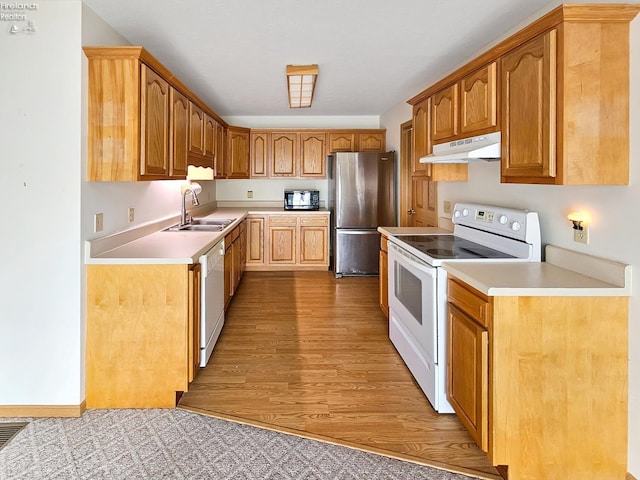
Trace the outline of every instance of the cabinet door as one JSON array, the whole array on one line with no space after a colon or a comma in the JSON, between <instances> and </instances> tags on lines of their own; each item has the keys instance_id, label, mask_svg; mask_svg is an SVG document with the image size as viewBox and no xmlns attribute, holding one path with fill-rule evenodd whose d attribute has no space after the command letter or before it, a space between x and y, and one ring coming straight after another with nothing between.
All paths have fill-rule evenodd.
<instances>
[{"instance_id":1,"label":"cabinet door","mask_svg":"<svg viewBox=\"0 0 640 480\"><path fill-rule=\"evenodd\" d=\"M152 70L143 65L141 69L141 152L140 160L141 164L141 176L158 177L168 177L169 173L169 86L167 82Z\"/></svg>"},{"instance_id":2,"label":"cabinet door","mask_svg":"<svg viewBox=\"0 0 640 480\"><path fill-rule=\"evenodd\" d=\"M294 264L296 260L296 227L280 226L282 227L269 227L269 241L270 251L269 260L270 264Z\"/></svg>"},{"instance_id":3,"label":"cabinet door","mask_svg":"<svg viewBox=\"0 0 640 480\"><path fill-rule=\"evenodd\" d=\"M265 221L264 217L247 217L247 242L248 244L246 260L247 264L265 264L264 251L264 229Z\"/></svg>"},{"instance_id":4,"label":"cabinet door","mask_svg":"<svg viewBox=\"0 0 640 480\"><path fill-rule=\"evenodd\" d=\"M239 244L239 253L238 276L237 283L239 283L244 273L246 265L247 247L247 242L246 219L239 225L240 233L237 241Z\"/></svg>"},{"instance_id":5,"label":"cabinet door","mask_svg":"<svg viewBox=\"0 0 640 480\"><path fill-rule=\"evenodd\" d=\"M334 133L329 133L329 152L351 152L356 151L356 142L355 133L347 133L338 132Z\"/></svg>"},{"instance_id":6,"label":"cabinet door","mask_svg":"<svg viewBox=\"0 0 640 480\"><path fill-rule=\"evenodd\" d=\"M196 105L190 102L190 108L189 141L189 149L190 153L200 156L204 156L204 112Z\"/></svg>"},{"instance_id":7,"label":"cabinet door","mask_svg":"<svg viewBox=\"0 0 640 480\"><path fill-rule=\"evenodd\" d=\"M250 174L251 178L258 177L268 177L269 151L270 141L268 132L254 132L252 131L250 135L251 142L250 153L251 157Z\"/></svg>"},{"instance_id":8,"label":"cabinet door","mask_svg":"<svg viewBox=\"0 0 640 480\"><path fill-rule=\"evenodd\" d=\"M225 236L225 244L224 267L224 308L226 312L226 310L233 294L233 261L234 259L233 254L232 241L228 244Z\"/></svg>"},{"instance_id":9,"label":"cabinet door","mask_svg":"<svg viewBox=\"0 0 640 480\"><path fill-rule=\"evenodd\" d=\"M497 125L497 100L496 77L496 63L494 62L489 65L467 76L460 81L460 93L461 97L460 106L460 116L461 132L467 135L473 135L495 129Z\"/></svg>"},{"instance_id":10,"label":"cabinet door","mask_svg":"<svg viewBox=\"0 0 640 480\"><path fill-rule=\"evenodd\" d=\"M214 158L216 151L215 147L216 133L216 128L217 122L212 118L205 114L204 131L204 155L210 160L207 160L207 166L211 166L213 169L213 163L212 159Z\"/></svg>"},{"instance_id":11,"label":"cabinet door","mask_svg":"<svg viewBox=\"0 0 640 480\"><path fill-rule=\"evenodd\" d=\"M301 133L299 138L300 148L300 176L305 177L326 177L326 135L323 133Z\"/></svg>"},{"instance_id":12,"label":"cabinet door","mask_svg":"<svg viewBox=\"0 0 640 480\"><path fill-rule=\"evenodd\" d=\"M448 399L458 416L478 445L487 453L488 449L488 331L449 302L449 338L448 342L447 389Z\"/></svg>"},{"instance_id":13,"label":"cabinet door","mask_svg":"<svg viewBox=\"0 0 640 480\"><path fill-rule=\"evenodd\" d=\"M501 170L503 181L513 181L521 178L524 182L528 178L546 178L552 180L556 173L556 123L556 31L552 30L533 39L503 56L501 60L501 99L502 155Z\"/></svg>"},{"instance_id":14,"label":"cabinet door","mask_svg":"<svg viewBox=\"0 0 640 480\"><path fill-rule=\"evenodd\" d=\"M357 137L357 142L358 144L357 151L362 152L385 152L385 133L359 133Z\"/></svg>"},{"instance_id":15,"label":"cabinet door","mask_svg":"<svg viewBox=\"0 0 640 480\"><path fill-rule=\"evenodd\" d=\"M297 148L297 137L295 133L271 133L271 151L272 155L271 172L271 176L296 176L296 166L297 160L296 156Z\"/></svg>"},{"instance_id":16,"label":"cabinet door","mask_svg":"<svg viewBox=\"0 0 640 480\"><path fill-rule=\"evenodd\" d=\"M229 157L229 170L227 174L227 178L249 178L249 130L238 131L232 128L228 129Z\"/></svg>"},{"instance_id":17,"label":"cabinet door","mask_svg":"<svg viewBox=\"0 0 640 480\"><path fill-rule=\"evenodd\" d=\"M201 348L200 344L201 330L201 265L198 263L192 265L189 270L188 286L189 298L189 310L188 314L189 322L189 354L188 381L192 382L196 374L200 367L200 360Z\"/></svg>"},{"instance_id":18,"label":"cabinet door","mask_svg":"<svg viewBox=\"0 0 640 480\"><path fill-rule=\"evenodd\" d=\"M189 133L188 129L189 123L189 102L187 98L175 89L171 88L170 130L171 134L170 141L170 152L169 175L173 178L186 178L187 172Z\"/></svg>"},{"instance_id":19,"label":"cabinet door","mask_svg":"<svg viewBox=\"0 0 640 480\"><path fill-rule=\"evenodd\" d=\"M227 140L227 128L220 124L216 124L216 143L215 166L215 178L226 178L227 174L227 163L226 159L227 155L227 150L226 146Z\"/></svg>"},{"instance_id":20,"label":"cabinet door","mask_svg":"<svg viewBox=\"0 0 640 480\"><path fill-rule=\"evenodd\" d=\"M430 122L430 105L431 99L427 98L413 107L413 137L412 160L412 175L429 175L429 164L419 163L420 158L431 153L432 149L431 141Z\"/></svg>"},{"instance_id":21,"label":"cabinet door","mask_svg":"<svg viewBox=\"0 0 640 480\"><path fill-rule=\"evenodd\" d=\"M458 84L454 84L434 94L431 101L431 118L432 140L435 144L442 140L454 137L458 134Z\"/></svg>"},{"instance_id":22,"label":"cabinet door","mask_svg":"<svg viewBox=\"0 0 640 480\"><path fill-rule=\"evenodd\" d=\"M300 231L300 264L328 264L328 227L301 226Z\"/></svg>"}]
</instances>

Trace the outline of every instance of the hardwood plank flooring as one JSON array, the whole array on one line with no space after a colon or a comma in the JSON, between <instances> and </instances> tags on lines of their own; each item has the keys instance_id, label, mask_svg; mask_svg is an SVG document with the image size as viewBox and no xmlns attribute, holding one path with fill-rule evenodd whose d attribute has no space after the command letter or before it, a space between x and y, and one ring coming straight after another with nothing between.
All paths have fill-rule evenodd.
<instances>
[{"instance_id":1,"label":"hardwood plank flooring","mask_svg":"<svg viewBox=\"0 0 640 480\"><path fill-rule=\"evenodd\" d=\"M188 392L183 395L179 408L352 447L488 479L501 478L455 416L437 414L432 408L388 338L388 324L378 305L378 277L347 277L336 280L331 272L246 272L226 314L224 329L206 368L201 369Z\"/></svg>"}]
</instances>

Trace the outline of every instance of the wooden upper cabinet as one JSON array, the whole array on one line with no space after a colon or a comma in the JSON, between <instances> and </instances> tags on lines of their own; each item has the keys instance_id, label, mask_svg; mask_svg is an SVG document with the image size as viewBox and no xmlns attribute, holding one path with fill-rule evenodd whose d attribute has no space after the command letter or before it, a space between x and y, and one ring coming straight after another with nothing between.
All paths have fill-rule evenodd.
<instances>
[{"instance_id":1,"label":"wooden upper cabinet","mask_svg":"<svg viewBox=\"0 0 640 480\"><path fill-rule=\"evenodd\" d=\"M413 106L413 134L412 139L413 143L412 154L412 175L429 175L429 164L419 163L420 158L431 153L432 149L430 131L430 105L431 99L428 98Z\"/></svg>"},{"instance_id":2,"label":"wooden upper cabinet","mask_svg":"<svg viewBox=\"0 0 640 480\"><path fill-rule=\"evenodd\" d=\"M202 156L204 153L204 113L200 107L191 102L190 105L190 118L189 133L190 131L189 149L190 153Z\"/></svg>"},{"instance_id":3,"label":"wooden upper cabinet","mask_svg":"<svg viewBox=\"0 0 640 480\"><path fill-rule=\"evenodd\" d=\"M229 146L228 151L229 157L227 162L229 167L227 174L227 178L249 178L250 162L249 152L250 134L250 130L245 128L237 127L229 127L227 141Z\"/></svg>"},{"instance_id":4,"label":"wooden upper cabinet","mask_svg":"<svg viewBox=\"0 0 640 480\"><path fill-rule=\"evenodd\" d=\"M326 177L326 135L323 131L316 133L302 133L299 135L300 155L300 165L299 172L300 176L309 177Z\"/></svg>"},{"instance_id":5,"label":"wooden upper cabinet","mask_svg":"<svg viewBox=\"0 0 640 480\"><path fill-rule=\"evenodd\" d=\"M141 176L153 177L154 176L165 177L169 176L169 84L151 69L143 65L141 69L141 135L140 170Z\"/></svg>"},{"instance_id":6,"label":"wooden upper cabinet","mask_svg":"<svg viewBox=\"0 0 640 480\"><path fill-rule=\"evenodd\" d=\"M214 164L215 166L215 178L226 178L227 174L227 129L222 125L218 123L216 126L216 151Z\"/></svg>"},{"instance_id":7,"label":"wooden upper cabinet","mask_svg":"<svg viewBox=\"0 0 640 480\"><path fill-rule=\"evenodd\" d=\"M458 84L454 84L434 94L431 99L431 138L433 143L440 143L441 140L455 137L458 133Z\"/></svg>"},{"instance_id":8,"label":"wooden upper cabinet","mask_svg":"<svg viewBox=\"0 0 640 480\"><path fill-rule=\"evenodd\" d=\"M523 177L545 179L551 179L556 176L555 133L556 103L556 57L557 31L553 30L533 39L502 57L502 163L501 167L503 179Z\"/></svg>"},{"instance_id":9,"label":"wooden upper cabinet","mask_svg":"<svg viewBox=\"0 0 640 480\"><path fill-rule=\"evenodd\" d=\"M357 151L362 152L385 152L386 138L386 132L377 132L373 133L359 133L357 136L358 145L357 147Z\"/></svg>"},{"instance_id":10,"label":"wooden upper cabinet","mask_svg":"<svg viewBox=\"0 0 640 480\"><path fill-rule=\"evenodd\" d=\"M298 158L297 137L296 133L271 132L271 157L270 176L297 176L296 166Z\"/></svg>"},{"instance_id":11,"label":"wooden upper cabinet","mask_svg":"<svg viewBox=\"0 0 640 480\"><path fill-rule=\"evenodd\" d=\"M270 134L267 132L252 131L250 135L250 158L251 156L250 173L250 177L267 177L270 154Z\"/></svg>"},{"instance_id":12,"label":"wooden upper cabinet","mask_svg":"<svg viewBox=\"0 0 640 480\"><path fill-rule=\"evenodd\" d=\"M334 132L329 134L329 152L351 152L356 151L356 133L351 133Z\"/></svg>"},{"instance_id":13,"label":"wooden upper cabinet","mask_svg":"<svg viewBox=\"0 0 640 480\"><path fill-rule=\"evenodd\" d=\"M498 115L497 114L497 66L496 61L467 76L460 81L460 130L462 134L474 135L487 130L495 130L497 126Z\"/></svg>"},{"instance_id":14,"label":"wooden upper cabinet","mask_svg":"<svg viewBox=\"0 0 640 480\"><path fill-rule=\"evenodd\" d=\"M216 149L215 140L216 142L216 128L217 122L212 118L209 115L205 114L204 131L204 156L213 159L215 155ZM213 162L209 162L209 166L213 167Z\"/></svg>"},{"instance_id":15,"label":"wooden upper cabinet","mask_svg":"<svg viewBox=\"0 0 640 480\"><path fill-rule=\"evenodd\" d=\"M185 96L171 86L170 93L170 153L169 176L173 178L185 178L187 174L189 131L188 133L189 117L189 101Z\"/></svg>"}]
</instances>

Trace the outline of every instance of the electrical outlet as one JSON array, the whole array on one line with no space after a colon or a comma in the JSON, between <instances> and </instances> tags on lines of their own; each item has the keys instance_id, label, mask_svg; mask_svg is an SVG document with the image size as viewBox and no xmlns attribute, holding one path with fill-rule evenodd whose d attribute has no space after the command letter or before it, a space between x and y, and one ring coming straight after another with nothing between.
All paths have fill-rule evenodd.
<instances>
[{"instance_id":1,"label":"electrical outlet","mask_svg":"<svg viewBox=\"0 0 640 480\"><path fill-rule=\"evenodd\" d=\"M444 213L447 214L451 214L451 202L447 200L446 200L442 203L444 203L443 208L444 206Z\"/></svg>"},{"instance_id":2,"label":"electrical outlet","mask_svg":"<svg viewBox=\"0 0 640 480\"><path fill-rule=\"evenodd\" d=\"M587 244L589 243L588 230L588 226L583 224L582 230L574 229L574 242L578 243Z\"/></svg>"},{"instance_id":3,"label":"electrical outlet","mask_svg":"<svg viewBox=\"0 0 640 480\"><path fill-rule=\"evenodd\" d=\"M103 230L103 215L102 213L98 213L94 215L94 232L98 232Z\"/></svg>"},{"instance_id":4,"label":"electrical outlet","mask_svg":"<svg viewBox=\"0 0 640 480\"><path fill-rule=\"evenodd\" d=\"M247 198L253 198L253 191L249 190L248 192L247 190Z\"/></svg>"},{"instance_id":5,"label":"electrical outlet","mask_svg":"<svg viewBox=\"0 0 640 480\"><path fill-rule=\"evenodd\" d=\"M131 223L134 221L134 209L133 207L129 207L128 210L128 222Z\"/></svg>"}]
</instances>

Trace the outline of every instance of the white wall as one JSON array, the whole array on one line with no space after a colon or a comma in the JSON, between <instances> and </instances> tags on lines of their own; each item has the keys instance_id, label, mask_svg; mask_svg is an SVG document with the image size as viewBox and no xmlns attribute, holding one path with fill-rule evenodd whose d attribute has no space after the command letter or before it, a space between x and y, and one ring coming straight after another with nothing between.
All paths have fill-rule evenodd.
<instances>
[{"instance_id":1,"label":"white wall","mask_svg":"<svg viewBox=\"0 0 640 480\"><path fill-rule=\"evenodd\" d=\"M543 243L557 245L574 250L621 261L633 266L634 276L640 275L640 252L637 240L640 236L640 227L637 223L636 205L640 205L640 184L638 180L640 168L640 18L636 18L631 24L630 159L630 186L545 186L500 184L500 163L474 163L469 165L469 182L439 182L438 187L439 213L443 215L443 201L469 201L523 208L538 211L540 216ZM630 303L629 334L629 471L636 477L640 478L640 392L640 282L635 282ZM583 210L591 214L590 243L586 246L573 242L573 233L566 216L572 210ZM398 115L402 108L397 107L385 113L381 118L381 124L389 132L399 130L399 124L406 120L404 114Z\"/></svg>"},{"instance_id":2,"label":"white wall","mask_svg":"<svg viewBox=\"0 0 640 480\"><path fill-rule=\"evenodd\" d=\"M0 215L3 221L0 256L0 405L79 405L85 396L80 387L81 325L81 236L80 232L81 176L80 130L81 126L81 58L80 43L81 2L75 1L39 2L39 9L29 13L37 29L37 33L10 35L5 21L0 36L0 55L2 59L0 125L1 162Z\"/></svg>"}]
</instances>

